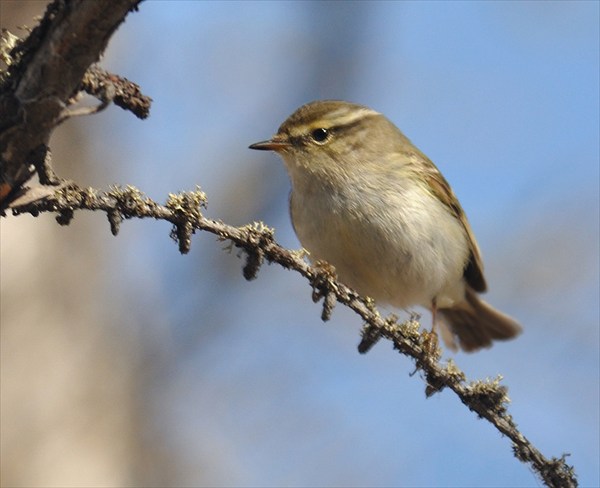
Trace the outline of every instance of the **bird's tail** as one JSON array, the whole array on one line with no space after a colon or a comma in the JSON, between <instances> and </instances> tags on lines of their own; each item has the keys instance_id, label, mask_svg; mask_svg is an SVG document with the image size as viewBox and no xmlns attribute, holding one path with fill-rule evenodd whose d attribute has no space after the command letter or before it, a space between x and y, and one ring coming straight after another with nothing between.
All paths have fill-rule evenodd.
<instances>
[{"instance_id":1,"label":"bird's tail","mask_svg":"<svg viewBox=\"0 0 600 488\"><path fill-rule=\"evenodd\" d=\"M464 351L472 352L484 347L490 347L493 340L505 340L513 338L521 332L522 328L514 319L500 312L479 298L477 294L467 286L465 296L465 301L455 305L451 308L443 308L438 310L449 330L445 335L443 330L442 335L447 346L456 350L456 337L460 346Z\"/></svg>"}]
</instances>

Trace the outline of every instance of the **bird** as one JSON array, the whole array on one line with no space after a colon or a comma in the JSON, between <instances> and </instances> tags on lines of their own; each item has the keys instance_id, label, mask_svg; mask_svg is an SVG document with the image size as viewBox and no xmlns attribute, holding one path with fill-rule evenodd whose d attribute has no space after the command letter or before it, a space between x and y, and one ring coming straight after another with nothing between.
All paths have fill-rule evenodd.
<instances>
[{"instance_id":1,"label":"bird","mask_svg":"<svg viewBox=\"0 0 600 488\"><path fill-rule=\"evenodd\" d=\"M470 352L491 346L493 341L511 339L521 332L521 326L511 317L497 310L479 297L487 288L481 253L465 213L449 184L437 167L384 115L363 105L338 100L318 100L301 106L285 120L271 139L250 145L251 149L275 151L282 158L291 182L289 208L294 229L311 262L322 260L334 266L339 280L379 304L404 309L420 305L432 311L433 329L438 324L445 343L450 349Z\"/></svg>"}]
</instances>

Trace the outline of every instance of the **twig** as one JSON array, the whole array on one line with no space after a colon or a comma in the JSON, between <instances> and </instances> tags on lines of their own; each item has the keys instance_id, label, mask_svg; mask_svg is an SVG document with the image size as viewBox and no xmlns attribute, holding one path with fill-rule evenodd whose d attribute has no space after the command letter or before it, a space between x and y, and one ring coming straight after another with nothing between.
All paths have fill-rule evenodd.
<instances>
[{"instance_id":1,"label":"twig","mask_svg":"<svg viewBox=\"0 0 600 488\"><path fill-rule=\"evenodd\" d=\"M110 73L96 65L92 65L86 72L83 78L80 89L106 103L114 102L114 104L126 110L129 110L139 118L144 119L148 117L152 99L142 93L140 87L136 84L118 75Z\"/></svg>"},{"instance_id":2,"label":"twig","mask_svg":"<svg viewBox=\"0 0 600 488\"><path fill-rule=\"evenodd\" d=\"M83 189L71 184L35 201L26 200L12 202L13 215L28 213L35 216L43 212L57 212L57 222L67 226L78 210L104 211L108 216L113 234L117 234L121 220L132 218L150 218L167 221L173 224L171 235L179 244L180 252L187 253L190 248L192 234L197 230L209 232L245 251L248 257L243 276L248 279L255 278L264 259L296 271L309 280L315 300L324 297L323 321L329 318L335 300L356 312L365 322L362 341L359 350L364 353L380 336L390 340L399 352L413 358L418 370L422 370L426 383L426 395L430 396L447 388L453 391L468 408L487 420L512 441L514 454L520 461L530 464L545 484L552 488L577 487L574 468L566 463L565 457L547 459L519 430L507 410L508 399L506 386L500 385L500 379L467 382L465 374L450 360L445 364L440 363L440 350L430 348L427 332L419 332L419 324L414 317L400 325L394 315L385 319L380 316L370 299L362 297L345 285L335 280L331 267L321 264L312 268L296 252L285 249L275 242L273 230L261 223L235 227L204 217L201 211L206 203L206 195L199 190L169 195L165 205L158 204L130 185L124 188L115 187L106 192L89 188Z\"/></svg>"}]
</instances>

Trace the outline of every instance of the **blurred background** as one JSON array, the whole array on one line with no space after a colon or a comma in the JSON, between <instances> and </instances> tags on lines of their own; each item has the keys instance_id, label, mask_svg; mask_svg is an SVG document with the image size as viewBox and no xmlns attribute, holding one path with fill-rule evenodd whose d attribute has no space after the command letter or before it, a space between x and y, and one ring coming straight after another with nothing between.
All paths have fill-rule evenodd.
<instances>
[{"instance_id":1,"label":"blurred background","mask_svg":"<svg viewBox=\"0 0 600 488\"><path fill-rule=\"evenodd\" d=\"M472 380L502 374L512 401L510 411L522 431L547 457L569 453L582 486L599 486L599 2L199 2L151 1L129 16L111 41L101 66L137 82L154 101L150 118L143 122L115 106L95 116L68 121L56 131L51 142L56 172L85 186L134 185L161 203L169 193L201 186L210 199L207 215L239 226L259 219L276 228L276 240L289 248L300 248L287 216L288 178L276 155L247 150L249 144L269 137L296 107L313 99L336 98L366 104L386 114L440 167L464 205L482 249L490 290L485 299L524 324L523 336L472 355L451 355ZM530 469L513 458L509 441L469 411L448 390L427 400L411 363L382 340L366 357L357 354L361 321L340 306L325 325L305 279L278 266L263 266L256 281L247 283L240 272L245 261L210 234L195 234L190 254L182 257L169 237L170 225L159 221L125 221L117 238L112 237L104 214L79 212L70 226L61 228L50 215L1 219L1 484L6 487L261 486L405 486L452 487L541 486ZM45 10L46 1L0 1L1 25L15 32Z\"/></svg>"}]
</instances>

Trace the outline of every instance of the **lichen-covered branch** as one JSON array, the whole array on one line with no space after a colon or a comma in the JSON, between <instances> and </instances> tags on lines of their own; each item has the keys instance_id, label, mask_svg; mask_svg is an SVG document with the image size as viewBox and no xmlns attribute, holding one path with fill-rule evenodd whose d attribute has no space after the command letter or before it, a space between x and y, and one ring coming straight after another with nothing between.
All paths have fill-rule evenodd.
<instances>
[{"instance_id":1,"label":"lichen-covered branch","mask_svg":"<svg viewBox=\"0 0 600 488\"><path fill-rule=\"evenodd\" d=\"M577 482L573 468L566 463L565 457L548 459L523 436L507 411L508 399L506 387L500 384L500 379L467 382L465 375L451 359L443 365L440 361L440 351L428 332L419 330L419 324L414 317L400 324L395 316L381 317L371 300L362 296L336 280L334 268L324 262L309 267L301 254L281 247L274 239L274 231L260 222L237 228L206 217L201 212L206 203L206 195L200 190L169 195L164 206L145 196L136 188L129 186L123 188L115 187L106 192L88 188L82 189L73 184L64 184L63 188L44 194L26 194L11 204L13 215L27 213L36 216L43 212L57 212L57 221L62 225L68 225L77 210L103 211L107 214L112 234L117 235L122 220L133 218L149 218L167 221L174 225L170 236L178 243L181 253L187 253L190 249L192 235L197 231L209 232L245 251L246 263L243 269L244 278L251 280L255 278L264 260L296 271L306 278L312 287L314 302L323 299L323 320L328 320L336 303L340 303L350 308L364 320L363 338L358 350L365 353L380 337L390 340L398 351L412 358L426 380L426 395L430 396L447 388L453 391L467 407L492 424L500 432L511 440L515 456L523 462L529 463L548 487L577 487Z\"/></svg>"},{"instance_id":2,"label":"lichen-covered branch","mask_svg":"<svg viewBox=\"0 0 600 488\"><path fill-rule=\"evenodd\" d=\"M48 5L45 16L22 43L13 36L3 43L2 61L9 66L0 79L0 202L19 189L33 174L35 153L47 145L50 135L60 121L68 117L68 107L81 88L106 93L97 83L94 87L94 78L98 79L103 73L93 72L84 80L84 75L90 66L99 59L111 36L130 10L135 9L141 0L55 0ZM132 98L127 90L115 91L111 94L120 101Z\"/></svg>"},{"instance_id":3,"label":"lichen-covered branch","mask_svg":"<svg viewBox=\"0 0 600 488\"><path fill-rule=\"evenodd\" d=\"M152 99L142 93L139 86L131 81L112 73L108 72L96 65L92 65L85 73L80 88L87 93L106 103L112 102L123 109L128 110L141 119L147 118L149 114Z\"/></svg>"}]
</instances>

